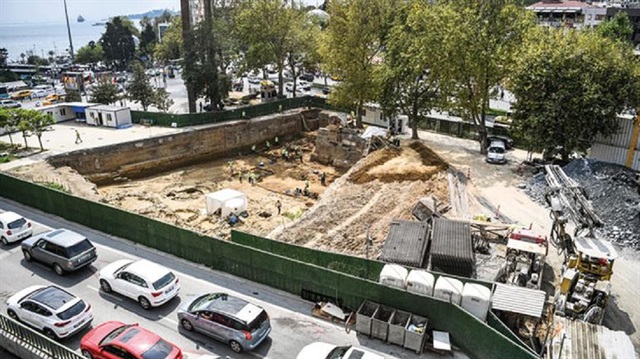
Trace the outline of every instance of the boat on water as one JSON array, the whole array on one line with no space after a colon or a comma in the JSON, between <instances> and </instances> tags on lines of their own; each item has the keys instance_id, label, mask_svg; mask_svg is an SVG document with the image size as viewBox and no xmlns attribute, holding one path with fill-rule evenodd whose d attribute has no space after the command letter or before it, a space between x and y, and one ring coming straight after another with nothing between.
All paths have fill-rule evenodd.
<instances>
[{"instance_id":1,"label":"boat on water","mask_svg":"<svg viewBox=\"0 0 640 359\"><path fill-rule=\"evenodd\" d=\"M80 14L77 18L77 22L80 23L84 22L85 20L83 16L81 15Z\"/></svg>"},{"instance_id":2,"label":"boat on water","mask_svg":"<svg viewBox=\"0 0 640 359\"><path fill-rule=\"evenodd\" d=\"M97 22L93 24L91 25L93 26L104 26L107 24L104 22Z\"/></svg>"}]
</instances>

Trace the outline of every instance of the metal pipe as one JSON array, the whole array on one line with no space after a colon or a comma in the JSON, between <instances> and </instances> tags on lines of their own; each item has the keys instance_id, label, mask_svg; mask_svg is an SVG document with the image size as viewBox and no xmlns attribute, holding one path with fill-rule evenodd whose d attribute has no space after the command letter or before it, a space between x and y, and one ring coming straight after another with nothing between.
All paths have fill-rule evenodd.
<instances>
[{"instance_id":1,"label":"metal pipe","mask_svg":"<svg viewBox=\"0 0 640 359\"><path fill-rule=\"evenodd\" d=\"M67 8L66 0L64 0L64 5L66 21L68 35L70 46L69 51L71 59L72 61L74 58L74 53L72 39L70 28L68 13Z\"/></svg>"}]
</instances>

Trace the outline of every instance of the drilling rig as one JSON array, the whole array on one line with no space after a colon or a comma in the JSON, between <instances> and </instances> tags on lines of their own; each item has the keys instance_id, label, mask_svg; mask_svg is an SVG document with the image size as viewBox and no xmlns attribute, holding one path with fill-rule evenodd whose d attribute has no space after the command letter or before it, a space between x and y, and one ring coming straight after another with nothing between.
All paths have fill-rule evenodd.
<instances>
[{"instance_id":1,"label":"drilling rig","mask_svg":"<svg viewBox=\"0 0 640 359\"><path fill-rule=\"evenodd\" d=\"M549 241L565 258L562 274L562 281L556 295L556 314L596 324L602 323L610 292L610 279L613 273L613 264L618 255L609 241L598 230L605 224L595 212L584 188L571 178L558 165L545 165L545 178L550 188L545 195L546 202L551 207L550 216L553 222ZM570 221L575 227L572 238L566 228Z\"/></svg>"}]
</instances>

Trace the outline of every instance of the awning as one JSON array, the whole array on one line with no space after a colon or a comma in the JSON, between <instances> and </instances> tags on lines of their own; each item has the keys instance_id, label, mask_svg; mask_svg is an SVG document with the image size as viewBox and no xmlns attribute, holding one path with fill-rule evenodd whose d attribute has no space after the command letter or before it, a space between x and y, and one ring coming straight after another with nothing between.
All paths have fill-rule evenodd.
<instances>
[{"instance_id":1,"label":"awning","mask_svg":"<svg viewBox=\"0 0 640 359\"><path fill-rule=\"evenodd\" d=\"M546 298L546 294L544 291L496 283L494 293L492 299L492 309L521 314L537 318L541 317Z\"/></svg>"}]
</instances>

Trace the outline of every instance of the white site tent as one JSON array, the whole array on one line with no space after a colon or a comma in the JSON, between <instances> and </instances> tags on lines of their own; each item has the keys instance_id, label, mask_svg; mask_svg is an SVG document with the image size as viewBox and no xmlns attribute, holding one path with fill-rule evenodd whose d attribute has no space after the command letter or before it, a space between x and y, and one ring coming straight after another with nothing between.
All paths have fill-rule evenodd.
<instances>
[{"instance_id":1,"label":"white site tent","mask_svg":"<svg viewBox=\"0 0 640 359\"><path fill-rule=\"evenodd\" d=\"M222 217L226 217L231 213L239 214L247 210L248 201L246 195L239 191L231 189L225 189L211 193L205 195L206 201L206 206L207 214L210 215L215 213L219 210Z\"/></svg>"}]
</instances>

